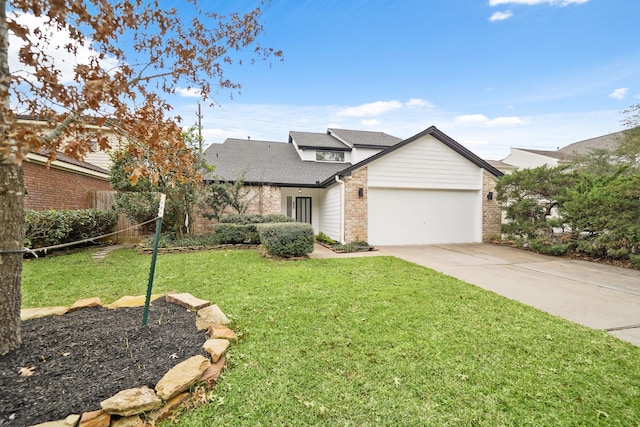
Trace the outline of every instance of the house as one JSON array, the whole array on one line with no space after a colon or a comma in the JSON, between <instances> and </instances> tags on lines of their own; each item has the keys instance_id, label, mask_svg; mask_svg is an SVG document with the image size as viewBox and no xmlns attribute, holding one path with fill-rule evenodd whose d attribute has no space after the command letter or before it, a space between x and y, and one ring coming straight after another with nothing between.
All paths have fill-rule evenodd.
<instances>
[{"instance_id":1,"label":"house","mask_svg":"<svg viewBox=\"0 0 640 427\"><path fill-rule=\"evenodd\" d=\"M92 164L74 159L58 151L56 159L47 165L49 158L46 152L32 153L27 154L26 158L22 165L24 183L26 191L24 202L25 209L41 210L54 209L86 209L95 207L94 196L96 192L112 190L109 179L108 171Z\"/></svg>"},{"instance_id":2,"label":"house","mask_svg":"<svg viewBox=\"0 0 640 427\"><path fill-rule=\"evenodd\" d=\"M554 151L539 150L519 148L511 148L508 156L504 159L501 162L519 169L533 168L546 165L552 167L557 166L569 160L575 156L586 155L593 151L600 150L612 151L618 148L622 142L625 136L625 132L617 132L576 142Z\"/></svg>"},{"instance_id":3,"label":"house","mask_svg":"<svg viewBox=\"0 0 640 427\"><path fill-rule=\"evenodd\" d=\"M205 160L216 168L206 179L231 182L242 179L251 192L250 213L269 214L284 214L299 221L312 224L315 233L323 233L340 242L366 241L374 245L405 245L479 242L500 234L501 211L493 197L495 181L502 173L433 126L405 140L380 132L328 129L326 133L289 132L288 143L263 141L228 139L222 144L212 144L205 152Z\"/></svg>"}]
</instances>

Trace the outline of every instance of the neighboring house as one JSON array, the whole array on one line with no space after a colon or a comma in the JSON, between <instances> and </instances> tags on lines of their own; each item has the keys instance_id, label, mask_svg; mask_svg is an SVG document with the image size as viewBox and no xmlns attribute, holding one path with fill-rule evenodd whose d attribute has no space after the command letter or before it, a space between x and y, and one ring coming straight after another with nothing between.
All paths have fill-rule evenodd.
<instances>
[{"instance_id":1,"label":"neighboring house","mask_svg":"<svg viewBox=\"0 0 640 427\"><path fill-rule=\"evenodd\" d=\"M112 147L110 150L104 151L99 149L97 142L93 142L91 147L92 151L87 153L83 160L88 163L106 170L110 169L111 163L110 153L118 144L118 139L113 129L109 127L101 127L88 125L88 128L99 129L103 134L107 136ZM51 131L51 126L46 121L31 117L30 116L20 115L18 118L18 123L25 124L40 129L44 132Z\"/></svg>"},{"instance_id":2,"label":"neighboring house","mask_svg":"<svg viewBox=\"0 0 640 427\"><path fill-rule=\"evenodd\" d=\"M212 144L205 152L205 160L216 168L206 179L232 182L241 179L251 190L250 213L269 214L283 214L312 225L316 234L322 232L334 239L343 242L364 240L374 245L402 245L479 242L500 234L501 211L493 197L495 181L502 173L433 126L405 140L378 132L329 129L326 133L290 132L288 143L232 139L228 139L222 144Z\"/></svg>"},{"instance_id":3,"label":"neighboring house","mask_svg":"<svg viewBox=\"0 0 640 427\"><path fill-rule=\"evenodd\" d=\"M556 166L576 155L585 155L596 150L603 150L612 151L619 147L624 137L624 132L617 132L573 143L554 151L537 150L520 148L511 148L508 156L504 159L501 162L519 169L533 168L546 165L551 167Z\"/></svg>"},{"instance_id":4,"label":"neighboring house","mask_svg":"<svg viewBox=\"0 0 640 427\"><path fill-rule=\"evenodd\" d=\"M93 198L96 191L108 191L112 190L109 180L109 175L108 171L92 164L76 160L62 153L57 153L56 159L47 167L48 157L45 152L29 153L22 165L24 181L26 191L24 202L25 209L43 210L50 209L85 209L95 207Z\"/></svg>"},{"instance_id":5,"label":"neighboring house","mask_svg":"<svg viewBox=\"0 0 640 427\"><path fill-rule=\"evenodd\" d=\"M509 174L517 170L518 169L515 165L508 164L503 161L495 160L486 160L490 165L497 169L504 174Z\"/></svg>"}]
</instances>

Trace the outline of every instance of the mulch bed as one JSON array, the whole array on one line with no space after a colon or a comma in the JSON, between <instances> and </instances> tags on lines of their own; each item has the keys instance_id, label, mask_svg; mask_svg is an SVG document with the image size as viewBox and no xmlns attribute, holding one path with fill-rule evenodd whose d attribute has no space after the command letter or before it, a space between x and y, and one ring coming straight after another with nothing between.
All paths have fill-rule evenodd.
<instances>
[{"instance_id":1,"label":"mulch bed","mask_svg":"<svg viewBox=\"0 0 640 427\"><path fill-rule=\"evenodd\" d=\"M178 363L198 354L209 356L201 348L207 337L205 331L198 331L195 326L195 313L160 299L152 302L146 326L142 327L143 307L108 310L104 308L87 308L63 315L29 320L22 323L22 347L0 357L0 426L26 426L64 418L70 414L77 414L100 409L100 402L125 389L147 386L153 389L165 373ZM22 368L32 368L32 375L22 377L19 373Z\"/></svg>"}]
</instances>

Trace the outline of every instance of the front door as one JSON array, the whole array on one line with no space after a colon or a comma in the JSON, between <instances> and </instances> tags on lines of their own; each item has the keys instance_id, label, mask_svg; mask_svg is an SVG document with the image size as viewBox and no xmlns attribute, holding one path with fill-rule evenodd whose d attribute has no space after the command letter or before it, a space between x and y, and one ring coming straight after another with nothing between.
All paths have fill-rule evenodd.
<instances>
[{"instance_id":1,"label":"front door","mask_svg":"<svg viewBox=\"0 0 640 427\"><path fill-rule=\"evenodd\" d=\"M295 210L296 208L296 216L295 218L297 222L309 223L310 225L312 222L312 214L311 197L296 197Z\"/></svg>"}]
</instances>

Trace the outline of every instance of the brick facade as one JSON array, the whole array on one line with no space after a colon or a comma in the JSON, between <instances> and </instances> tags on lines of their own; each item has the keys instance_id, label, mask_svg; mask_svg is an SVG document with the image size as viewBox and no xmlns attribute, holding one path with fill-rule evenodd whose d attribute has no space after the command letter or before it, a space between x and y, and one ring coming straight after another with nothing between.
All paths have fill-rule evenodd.
<instances>
[{"instance_id":1,"label":"brick facade","mask_svg":"<svg viewBox=\"0 0 640 427\"><path fill-rule=\"evenodd\" d=\"M277 214L281 214L281 191L280 187L268 186L244 186L242 190L244 193L248 188L249 194L245 197L249 205L246 214L258 214L262 215ZM194 234L210 234L214 232L214 225L218 222L201 216L207 210L197 210L192 221L191 232ZM225 211L225 214L236 213L230 208Z\"/></svg>"},{"instance_id":2,"label":"brick facade","mask_svg":"<svg viewBox=\"0 0 640 427\"><path fill-rule=\"evenodd\" d=\"M59 169L52 167L48 168L44 165L25 161L22 165L26 192L24 203L25 209L41 210L54 209L86 209L91 208L91 196L94 191L108 191L112 190L110 183L106 180Z\"/></svg>"},{"instance_id":3,"label":"brick facade","mask_svg":"<svg viewBox=\"0 0 640 427\"><path fill-rule=\"evenodd\" d=\"M482 240L486 242L495 238L499 238L501 234L502 211L500 206L496 199L495 187L497 180L493 175L484 170L483 171L482 218ZM490 192L494 194L491 201L487 196Z\"/></svg>"},{"instance_id":4,"label":"brick facade","mask_svg":"<svg viewBox=\"0 0 640 427\"><path fill-rule=\"evenodd\" d=\"M344 235L345 242L362 241L368 241L368 168L365 167L356 171L349 177L344 177L345 187L345 201ZM362 197L359 196L360 188L363 193Z\"/></svg>"}]
</instances>

